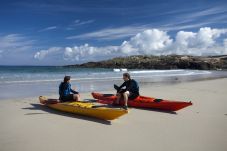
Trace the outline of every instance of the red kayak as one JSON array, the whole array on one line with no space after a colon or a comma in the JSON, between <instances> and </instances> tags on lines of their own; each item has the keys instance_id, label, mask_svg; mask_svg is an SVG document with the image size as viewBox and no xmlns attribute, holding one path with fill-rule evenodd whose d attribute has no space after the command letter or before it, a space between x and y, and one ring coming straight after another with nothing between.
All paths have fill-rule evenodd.
<instances>
[{"instance_id":1,"label":"red kayak","mask_svg":"<svg viewBox=\"0 0 227 151\"><path fill-rule=\"evenodd\" d=\"M177 111L188 106L192 106L192 102L173 101L166 100L153 98L149 97L142 96L138 96L137 98L133 100L129 100L128 102L128 106L133 107L139 108L143 108L158 109L168 111ZM99 103L107 104L111 104L117 99L115 94L104 94L92 92L92 96L96 99L97 99ZM122 101L120 101L120 103L122 106L124 102Z\"/></svg>"}]
</instances>

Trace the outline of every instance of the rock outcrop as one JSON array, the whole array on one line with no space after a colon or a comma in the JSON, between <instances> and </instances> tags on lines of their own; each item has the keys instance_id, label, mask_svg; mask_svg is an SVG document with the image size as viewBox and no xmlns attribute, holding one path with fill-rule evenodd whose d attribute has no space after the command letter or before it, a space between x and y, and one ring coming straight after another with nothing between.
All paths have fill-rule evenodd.
<instances>
[{"instance_id":1,"label":"rock outcrop","mask_svg":"<svg viewBox=\"0 0 227 151\"><path fill-rule=\"evenodd\" d=\"M107 60L96 62L90 62L81 64L71 65L66 66L69 67L77 67L96 68L118 68L139 69L193 69L206 70L210 70L227 69L227 55L219 56L194 56L176 55L160 56L138 55L139 56L119 57Z\"/></svg>"}]
</instances>

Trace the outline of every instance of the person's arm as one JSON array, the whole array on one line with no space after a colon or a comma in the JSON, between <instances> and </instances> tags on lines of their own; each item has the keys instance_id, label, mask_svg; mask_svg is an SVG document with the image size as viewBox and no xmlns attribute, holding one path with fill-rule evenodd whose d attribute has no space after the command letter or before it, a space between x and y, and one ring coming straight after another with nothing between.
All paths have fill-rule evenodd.
<instances>
[{"instance_id":1,"label":"person's arm","mask_svg":"<svg viewBox=\"0 0 227 151\"><path fill-rule=\"evenodd\" d=\"M59 94L61 97L62 93L62 83L60 83L59 88Z\"/></svg>"},{"instance_id":2,"label":"person's arm","mask_svg":"<svg viewBox=\"0 0 227 151\"><path fill-rule=\"evenodd\" d=\"M78 94L80 93L72 89L71 88L71 84L69 85L70 87L70 92L75 93L73 94Z\"/></svg>"},{"instance_id":3,"label":"person's arm","mask_svg":"<svg viewBox=\"0 0 227 151\"><path fill-rule=\"evenodd\" d=\"M124 82L119 88L118 86L117 93L121 93L125 92L126 89L121 89L126 86L126 82Z\"/></svg>"},{"instance_id":4,"label":"person's arm","mask_svg":"<svg viewBox=\"0 0 227 151\"><path fill-rule=\"evenodd\" d=\"M72 89L70 89L71 92L75 94L79 94L80 93Z\"/></svg>"},{"instance_id":5,"label":"person's arm","mask_svg":"<svg viewBox=\"0 0 227 151\"><path fill-rule=\"evenodd\" d=\"M119 88L119 90L125 86L126 86L126 82L124 82Z\"/></svg>"}]
</instances>

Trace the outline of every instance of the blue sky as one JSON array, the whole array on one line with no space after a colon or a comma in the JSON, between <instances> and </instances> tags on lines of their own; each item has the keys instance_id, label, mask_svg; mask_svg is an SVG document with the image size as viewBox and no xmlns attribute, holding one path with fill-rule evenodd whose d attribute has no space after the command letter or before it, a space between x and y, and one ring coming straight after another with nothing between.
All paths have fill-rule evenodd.
<instances>
[{"instance_id":1,"label":"blue sky","mask_svg":"<svg viewBox=\"0 0 227 151\"><path fill-rule=\"evenodd\" d=\"M154 55L169 54L190 54L194 55L219 54L226 54L227 40L226 32L227 24L227 1L199 0L195 1L187 0L174 0L170 1L156 0L93 0L42 0L38 1L32 0L17 1L9 0L6 1L2 0L0 7L0 65L59 65L79 63L91 61L101 60L117 56L126 56L136 54L150 54Z\"/></svg>"}]
</instances>

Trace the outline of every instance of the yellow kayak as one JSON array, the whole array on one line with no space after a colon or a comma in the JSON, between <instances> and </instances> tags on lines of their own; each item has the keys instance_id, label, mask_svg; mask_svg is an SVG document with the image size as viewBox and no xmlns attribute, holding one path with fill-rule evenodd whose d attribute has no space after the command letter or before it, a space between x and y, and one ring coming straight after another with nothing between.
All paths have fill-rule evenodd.
<instances>
[{"instance_id":1,"label":"yellow kayak","mask_svg":"<svg viewBox=\"0 0 227 151\"><path fill-rule=\"evenodd\" d=\"M42 104L51 108L62 111L82 115L93 117L105 120L113 120L123 115L128 113L128 111L123 109L113 108L106 106L101 105L97 105L93 103L81 102L69 102L59 103L57 99L47 99L46 97L42 96L40 96L39 99L41 104Z\"/></svg>"}]
</instances>

